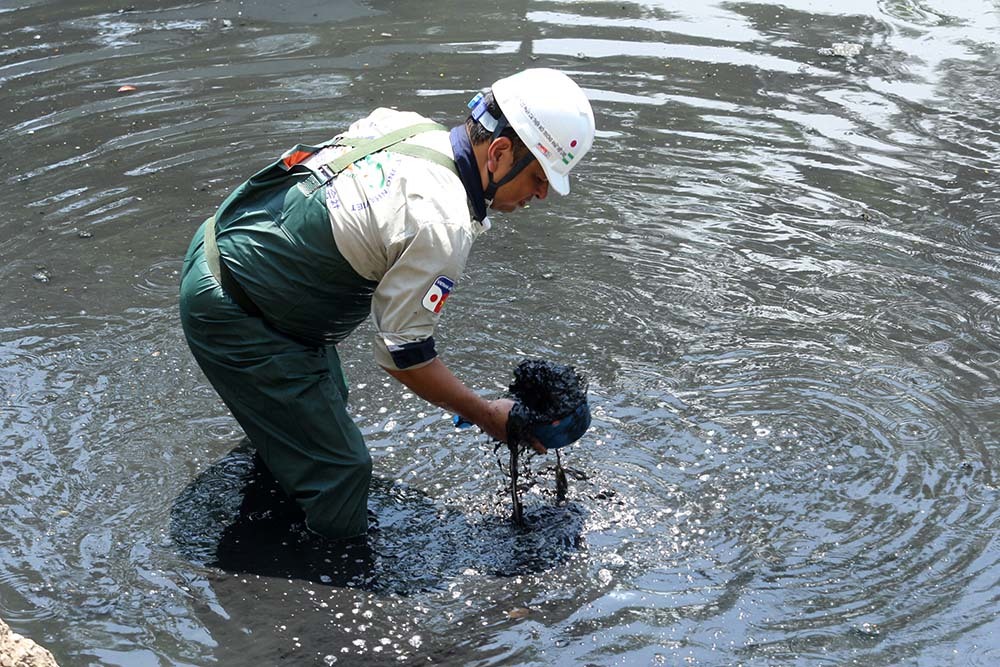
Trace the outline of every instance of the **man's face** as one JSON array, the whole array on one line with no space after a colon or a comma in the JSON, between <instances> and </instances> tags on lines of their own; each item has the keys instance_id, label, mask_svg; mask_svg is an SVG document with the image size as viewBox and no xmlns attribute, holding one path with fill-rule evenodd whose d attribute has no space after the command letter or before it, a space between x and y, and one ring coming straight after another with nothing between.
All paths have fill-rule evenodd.
<instances>
[{"instance_id":1,"label":"man's face","mask_svg":"<svg viewBox=\"0 0 1000 667\"><path fill-rule=\"evenodd\" d=\"M548 193L549 185L547 178L540 164L536 160L532 162L517 175L514 179L498 188L490 207L501 212L509 212L526 205L534 198L545 199ZM512 151L508 150L498 159L499 167L494 173L494 179L498 181L503 178L515 162Z\"/></svg>"}]
</instances>

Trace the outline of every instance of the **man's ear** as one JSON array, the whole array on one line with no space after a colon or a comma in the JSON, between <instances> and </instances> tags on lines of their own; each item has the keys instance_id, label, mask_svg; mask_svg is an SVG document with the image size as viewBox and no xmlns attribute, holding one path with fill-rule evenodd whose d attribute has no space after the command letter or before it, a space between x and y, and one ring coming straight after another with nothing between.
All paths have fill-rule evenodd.
<instances>
[{"instance_id":1,"label":"man's ear","mask_svg":"<svg viewBox=\"0 0 1000 667\"><path fill-rule=\"evenodd\" d=\"M488 149L487 158L487 167L490 172L494 172L498 167L500 162L507 152L513 150L513 145L510 139L504 136L500 136L493 140Z\"/></svg>"}]
</instances>

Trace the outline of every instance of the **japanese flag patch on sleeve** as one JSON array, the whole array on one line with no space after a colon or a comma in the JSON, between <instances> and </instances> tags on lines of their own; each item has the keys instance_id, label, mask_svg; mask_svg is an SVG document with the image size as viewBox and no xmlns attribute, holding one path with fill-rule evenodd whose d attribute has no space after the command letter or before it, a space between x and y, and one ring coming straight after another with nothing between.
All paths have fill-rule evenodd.
<instances>
[{"instance_id":1,"label":"japanese flag patch on sleeve","mask_svg":"<svg viewBox=\"0 0 1000 667\"><path fill-rule=\"evenodd\" d=\"M446 276L442 275L437 277L434 282L424 295L422 302L424 308L434 313L439 313L454 286L454 281Z\"/></svg>"}]
</instances>

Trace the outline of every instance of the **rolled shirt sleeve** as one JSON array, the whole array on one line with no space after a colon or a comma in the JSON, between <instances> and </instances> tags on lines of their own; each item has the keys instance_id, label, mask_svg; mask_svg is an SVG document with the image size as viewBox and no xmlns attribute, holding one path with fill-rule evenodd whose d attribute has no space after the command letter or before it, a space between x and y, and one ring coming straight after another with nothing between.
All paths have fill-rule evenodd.
<instances>
[{"instance_id":1,"label":"rolled shirt sleeve","mask_svg":"<svg viewBox=\"0 0 1000 667\"><path fill-rule=\"evenodd\" d=\"M437 202L417 196L408 198L407 223L400 238L394 240L388 245L389 267L379 283L372 300L372 316L375 327L374 353L377 363L386 368L400 370L419 367L428 363L436 356L433 334L446 300L459 281L475 239L466 208L448 212Z\"/></svg>"}]
</instances>

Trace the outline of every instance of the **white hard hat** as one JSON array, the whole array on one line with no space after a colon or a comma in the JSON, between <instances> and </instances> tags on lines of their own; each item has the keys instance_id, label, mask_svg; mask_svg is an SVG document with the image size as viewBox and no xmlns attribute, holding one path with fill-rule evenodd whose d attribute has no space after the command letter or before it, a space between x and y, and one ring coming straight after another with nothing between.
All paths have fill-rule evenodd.
<instances>
[{"instance_id":1,"label":"white hard hat","mask_svg":"<svg viewBox=\"0 0 1000 667\"><path fill-rule=\"evenodd\" d=\"M563 196L569 193L569 172L592 146L595 132L595 124L591 105L581 88L564 73L553 69L536 68L525 70L497 81L492 85L493 96L510 126L522 140L541 165L552 187Z\"/></svg>"}]
</instances>

